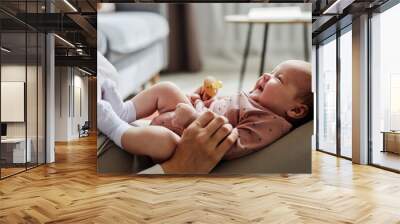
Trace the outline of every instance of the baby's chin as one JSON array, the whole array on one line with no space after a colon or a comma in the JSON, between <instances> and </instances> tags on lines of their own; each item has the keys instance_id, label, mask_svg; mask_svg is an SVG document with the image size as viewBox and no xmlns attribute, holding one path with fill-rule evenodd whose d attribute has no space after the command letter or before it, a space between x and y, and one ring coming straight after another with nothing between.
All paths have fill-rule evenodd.
<instances>
[{"instance_id":1,"label":"baby's chin","mask_svg":"<svg viewBox=\"0 0 400 224\"><path fill-rule=\"evenodd\" d=\"M260 97L261 99L261 94L262 92L260 90L256 89L257 90L250 91L249 94L249 98L253 100L259 104L260 105L266 108L268 108L268 106L265 101L266 100L261 100Z\"/></svg>"},{"instance_id":2,"label":"baby's chin","mask_svg":"<svg viewBox=\"0 0 400 224\"><path fill-rule=\"evenodd\" d=\"M259 102L260 91L257 89L255 90L253 90L249 92L249 98L250 98L255 101L258 102Z\"/></svg>"},{"instance_id":3,"label":"baby's chin","mask_svg":"<svg viewBox=\"0 0 400 224\"><path fill-rule=\"evenodd\" d=\"M249 93L249 96L252 98L258 98L261 93L262 92L258 89L253 89L255 90L251 90Z\"/></svg>"}]
</instances>

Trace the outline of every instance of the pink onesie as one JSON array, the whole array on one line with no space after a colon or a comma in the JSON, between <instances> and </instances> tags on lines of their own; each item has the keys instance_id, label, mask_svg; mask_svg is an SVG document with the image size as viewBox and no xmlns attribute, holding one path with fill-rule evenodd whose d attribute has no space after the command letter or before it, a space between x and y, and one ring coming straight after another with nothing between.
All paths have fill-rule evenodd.
<instances>
[{"instance_id":1,"label":"pink onesie","mask_svg":"<svg viewBox=\"0 0 400 224\"><path fill-rule=\"evenodd\" d=\"M270 144L284 135L289 132L292 126L288 121L272 112L268 109L260 105L249 97L247 93L243 92L232 96L222 97L218 97L210 106L209 110L226 117L231 125L238 129L239 138L233 147L224 155L224 159L228 160L244 156L261 149ZM195 108L197 112L201 113L208 109L201 105L197 104ZM156 122L170 129L170 122L166 121Z\"/></svg>"}]
</instances>

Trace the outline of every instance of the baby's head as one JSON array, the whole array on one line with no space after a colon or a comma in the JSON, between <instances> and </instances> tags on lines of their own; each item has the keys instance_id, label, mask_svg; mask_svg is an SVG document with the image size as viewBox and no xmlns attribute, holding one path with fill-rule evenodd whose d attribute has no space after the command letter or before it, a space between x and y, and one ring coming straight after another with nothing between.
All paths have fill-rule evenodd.
<instances>
[{"instance_id":1,"label":"baby's head","mask_svg":"<svg viewBox=\"0 0 400 224\"><path fill-rule=\"evenodd\" d=\"M254 88L250 93L250 97L261 105L269 109L273 112L287 119L295 127L299 126L313 118L313 95L311 89L311 64L305 61L293 60L289 60L280 64L270 73L264 73L258 80Z\"/></svg>"}]
</instances>

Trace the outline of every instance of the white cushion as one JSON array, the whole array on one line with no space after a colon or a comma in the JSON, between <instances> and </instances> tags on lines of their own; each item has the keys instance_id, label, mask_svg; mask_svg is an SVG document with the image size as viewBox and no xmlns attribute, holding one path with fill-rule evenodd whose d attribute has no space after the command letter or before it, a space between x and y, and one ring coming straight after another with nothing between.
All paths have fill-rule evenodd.
<instances>
[{"instance_id":1,"label":"white cushion","mask_svg":"<svg viewBox=\"0 0 400 224\"><path fill-rule=\"evenodd\" d=\"M108 40L108 46L111 51L126 54L143 49L153 43L165 38L169 32L168 24L165 18L158 14L147 12L117 12L119 13L98 14L98 29L101 30L100 35L105 35Z\"/></svg>"},{"instance_id":2,"label":"white cushion","mask_svg":"<svg viewBox=\"0 0 400 224\"><path fill-rule=\"evenodd\" d=\"M115 3L98 3L96 4L100 4L100 9L97 10L98 13L109 13L114 12L116 7L115 8Z\"/></svg>"},{"instance_id":3,"label":"white cushion","mask_svg":"<svg viewBox=\"0 0 400 224\"><path fill-rule=\"evenodd\" d=\"M107 51L107 40L105 35L101 33L101 30L98 30L97 33L97 49L101 54L105 54Z\"/></svg>"}]
</instances>

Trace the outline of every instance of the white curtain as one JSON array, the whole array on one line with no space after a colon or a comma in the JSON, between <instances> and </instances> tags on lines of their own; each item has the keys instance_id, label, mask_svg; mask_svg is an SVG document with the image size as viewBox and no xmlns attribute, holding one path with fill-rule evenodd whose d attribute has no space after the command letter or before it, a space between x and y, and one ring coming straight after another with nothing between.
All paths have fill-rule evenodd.
<instances>
[{"instance_id":1,"label":"white curtain","mask_svg":"<svg viewBox=\"0 0 400 224\"><path fill-rule=\"evenodd\" d=\"M209 4L193 4L197 24L201 53L203 58L212 56L225 58L229 60L240 61L245 46L248 27L248 24L236 24L224 22L224 16L234 14L247 14L250 8L261 7L271 7L292 6L296 5L300 6L302 10L311 12L311 4L292 4L288 3L284 4L260 3L213 3ZM270 25L268 34L267 47L266 64L271 66L288 59L304 59L304 54L303 25L298 24L294 25ZM255 25L253 28L250 51L250 56L257 56L261 55L264 27L263 25ZM311 49L311 24L308 29L308 36L309 46Z\"/></svg>"}]
</instances>

